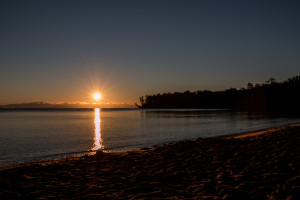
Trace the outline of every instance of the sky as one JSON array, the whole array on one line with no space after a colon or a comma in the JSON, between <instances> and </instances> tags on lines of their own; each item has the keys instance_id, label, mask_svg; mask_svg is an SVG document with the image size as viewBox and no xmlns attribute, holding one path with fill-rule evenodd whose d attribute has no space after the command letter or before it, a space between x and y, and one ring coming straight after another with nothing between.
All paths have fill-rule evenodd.
<instances>
[{"instance_id":1,"label":"sky","mask_svg":"<svg viewBox=\"0 0 300 200\"><path fill-rule=\"evenodd\" d=\"M153 0L125 1L109 0L105 1L87 0L18 0L0 0L0 105L7 104L36 102L63 103L93 103L92 94L97 91L103 93L101 103L113 106L118 104L123 105L133 104L139 101L140 96L166 92L206 90L216 91L233 87L237 88L246 87L248 82L261 83L273 77L280 81L299 74L300 64L300 1L275 1L253 0L249 1L213 0L202 1L198 0Z\"/></svg>"}]
</instances>

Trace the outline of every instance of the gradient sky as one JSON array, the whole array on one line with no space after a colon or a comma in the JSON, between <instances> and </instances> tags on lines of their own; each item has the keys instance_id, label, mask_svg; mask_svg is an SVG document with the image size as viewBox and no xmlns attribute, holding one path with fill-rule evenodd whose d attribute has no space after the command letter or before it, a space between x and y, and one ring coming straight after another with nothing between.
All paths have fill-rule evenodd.
<instances>
[{"instance_id":1,"label":"gradient sky","mask_svg":"<svg viewBox=\"0 0 300 200\"><path fill-rule=\"evenodd\" d=\"M248 82L261 83L273 77L280 81L299 74L300 64L300 0L267 1L259 0L240 1L219 0L193 1L182 0L122 1L109 0L105 1L81 0L43 0L29 1L0 0L0 104L41 101L48 102L92 102L91 95L95 90L103 93L103 102L118 103L131 103L138 102L140 96L148 94L190 90L220 90L232 87L240 88L245 87Z\"/></svg>"}]
</instances>

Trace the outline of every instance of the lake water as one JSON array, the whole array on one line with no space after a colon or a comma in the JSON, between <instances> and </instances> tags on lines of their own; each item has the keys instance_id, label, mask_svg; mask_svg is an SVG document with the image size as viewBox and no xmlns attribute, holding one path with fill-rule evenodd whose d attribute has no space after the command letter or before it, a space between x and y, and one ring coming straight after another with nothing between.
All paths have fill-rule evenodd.
<instances>
[{"instance_id":1,"label":"lake water","mask_svg":"<svg viewBox=\"0 0 300 200\"><path fill-rule=\"evenodd\" d=\"M163 110L114 109L77 109L67 110L64 109L60 110L0 110L0 166L32 161L59 158L67 156L79 155L101 149L108 151L116 151L134 149L188 139L195 139L199 137L209 137L249 131L292 123L300 122L300 118L284 117L278 115L258 114L252 114L244 112L235 112L223 110L185 110L181 109Z\"/></svg>"}]
</instances>

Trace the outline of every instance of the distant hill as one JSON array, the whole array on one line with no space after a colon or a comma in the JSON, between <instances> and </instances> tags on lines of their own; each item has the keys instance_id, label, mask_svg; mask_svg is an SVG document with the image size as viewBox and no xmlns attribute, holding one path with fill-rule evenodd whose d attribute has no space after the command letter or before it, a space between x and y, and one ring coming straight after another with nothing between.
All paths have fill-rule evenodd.
<instances>
[{"instance_id":1,"label":"distant hill","mask_svg":"<svg viewBox=\"0 0 300 200\"><path fill-rule=\"evenodd\" d=\"M247 83L247 88L235 89L237 88L232 88L221 91L207 91L209 90L191 92L191 91L168 93L148 95L140 97L140 104L135 103L137 107L142 108L190 108L213 109L228 109L248 111L269 111L292 112L300 112L300 76L295 76L282 82L277 82L273 77L264 83L260 84Z\"/></svg>"}]
</instances>

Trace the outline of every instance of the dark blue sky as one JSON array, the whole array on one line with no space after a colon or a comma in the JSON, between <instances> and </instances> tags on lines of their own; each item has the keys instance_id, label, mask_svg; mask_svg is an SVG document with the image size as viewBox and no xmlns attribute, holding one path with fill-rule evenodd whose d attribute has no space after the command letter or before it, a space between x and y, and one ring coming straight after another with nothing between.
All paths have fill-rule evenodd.
<instances>
[{"instance_id":1,"label":"dark blue sky","mask_svg":"<svg viewBox=\"0 0 300 200\"><path fill-rule=\"evenodd\" d=\"M109 1L73 0L25 1L1 0L0 6L0 104L36 101L57 102L89 102L91 93L97 90L103 92L103 102L120 103L124 102L131 103L138 101L139 96L161 92L169 92L189 90L218 90L234 87L238 88L245 87L248 82L261 83L273 76L280 81L299 74L300 64L300 1L216 1L212 0L202 1Z\"/></svg>"}]
</instances>

